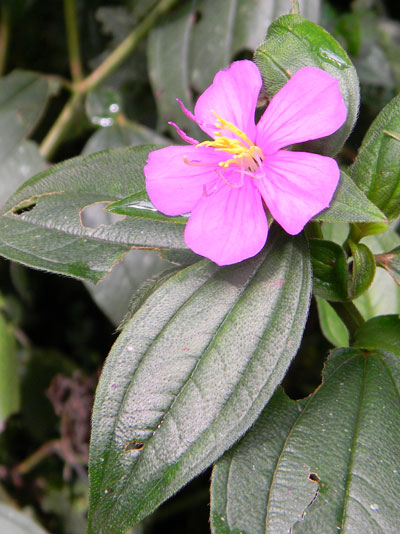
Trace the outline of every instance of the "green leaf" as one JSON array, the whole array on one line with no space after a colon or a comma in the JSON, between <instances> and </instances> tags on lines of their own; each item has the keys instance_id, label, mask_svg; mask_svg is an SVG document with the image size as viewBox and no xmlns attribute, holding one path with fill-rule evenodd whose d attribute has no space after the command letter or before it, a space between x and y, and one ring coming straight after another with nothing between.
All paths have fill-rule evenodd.
<instances>
[{"instance_id":1,"label":"green leaf","mask_svg":"<svg viewBox=\"0 0 400 534\"><path fill-rule=\"evenodd\" d=\"M236 265L220 268L207 260L203 260L174 274L142 303L119 337L106 362L97 392L93 415L90 463L91 497L89 533L117 534L144 517L214 461L242 435L253 422L281 380L299 345L307 316L311 286L310 265L303 237L290 238L277 228L271 232L266 248L258 256Z\"/></svg>"},{"instance_id":2,"label":"green leaf","mask_svg":"<svg viewBox=\"0 0 400 534\"><path fill-rule=\"evenodd\" d=\"M0 79L0 161L6 159L11 152L15 151L18 146L24 138L28 135L35 125L41 114L48 98L49 88L47 80L34 72L16 70L4 77Z\"/></svg>"},{"instance_id":3,"label":"green leaf","mask_svg":"<svg viewBox=\"0 0 400 534\"><path fill-rule=\"evenodd\" d=\"M387 271L392 277L399 286L400 284L400 246L388 252L381 254L376 257L377 265L387 270Z\"/></svg>"},{"instance_id":4,"label":"green leaf","mask_svg":"<svg viewBox=\"0 0 400 534\"><path fill-rule=\"evenodd\" d=\"M46 165L40 154L36 144L31 141L23 141L16 147L14 151L10 153L2 163L0 167L0 206L29 178L35 174L45 169Z\"/></svg>"},{"instance_id":5,"label":"green leaf","mask_svg":"<svg viewBox=\"0 0 400 534\"><path fill-rule=\"evenodd\" d=\"M390 220L394 220L400 213L400 95L396 97L388 103L371 125L364 139L356 160L351 169L351 177L372 202L383 211Z\"/></svg>"},{"instance_id":6,"label":"green leaf","mask_svg":"<svg viewBox=\"0 0 400 534\"><path fill-rule=\"evenodd\" d=\"M313 292L317 295L323 298L334 301L342 301L347 299L347 259L343 248L334 242L320 239L310 239L309 243L313 273Z\"/></svg>"},{"instance_id":7,"label":"green leaf","mask_svg":"<svg viewBox=\"0 0 400 534\"><path fill-rule=\"evenodd\" d=\"M378 350L380 349L388 351L400 356L400 319L399 315L388 315L375 317L366 322L357 330L353 344L354 346L369 350Z\"/></svg>"},{"instance_id":8,"label":"green leaf","mask_svg":"<svg viewBox=\"0 0 400 534\"><path fill-rule=\"evenodd\" d=\"M46 531L42 528L27 515L10 506L0 503L0 532L7 534L46 534Z\"/></svg>"},{"instance_id":9,"label":"green leaf","mask_svg":"<svg viewBox=\"0 0 400 534\"><path fill-rule=\"evenodd\" d=\"M400 464L398 452L400 436L400 359L390 352L375 352L367 356L357 349L336 349L325 368L323 383L313 395L302 401L292 402L280 391L274 396L252 428L239 443L218 461L213 471L211 497L211 515L212 529L215 534L235 534L239 532L286 534L315 534L341 532L397 534L399 521L398 497L400 490ZM247 513L251 501L251 514Z\"/></svg>"},{"instance_id":10,"label":"green leaf","mask_svg":"<svg viewBox=\"0 0 400 534\"><path fill-rule=\"evenodd\" d=\"M349 347L349 334L347 329L343 322L339 317L336 312L327 301L319 297L314 297L316 298L319 320L322 333L330 343L336 347Z\"/></svg>"},{"instance_id":11,"label":"green leaf","mask_svg":"<svg viewBox=\"0 0 400 534\"><path fill-rule=\"evenodd\" d=\"M19 410L20 404L20 387L18 373L18 366L16 350L16 342L13 330L0 313L0 432L2 431L6 420L11 414Z\"/></svg>"},{"instance_id":12,"label":"green leaf","mask_svg":"<svg viewBox=\"0 0 400 534\"><path fill-rule=\"evenodd\" d=\"M131 247L144 248L186 248L183 239L184 226L166 218L162 220L147 220L140 216L124 218L108 225L86 222L93 207L108 204L145 190L143 170L151 146L116 149L92 155L75 158L54 166L30 179L6 204L2 210L3 215L0 219L0 254L10 259L38 268L96 282L103 278Z\"/></svg>"},{"instance_id":13,"label":"green leaf","mask_svg":"<svg viewBox=\"0 0 400 534\"><path fill-rule=\"evenodd\" d=\"M200 129L183 114L175 98L179 98L191 110L194 103L193 92L200 94L211 84L216 73L220 70L228 67L236 54L245 51L252 53L255 48L263 39L269 24L277 17L288 11L289 6L279 0L248 0L244 2L215 2L215 0L201 0L183 6L151 30L148 41L148 57L150 78L159 113L159 129L166 129L168 120L175 122L184 130L196 138L201 134ZM304 16L316 20L320 10L320 0L309 0L302 6Z\"/></svg>"},{"instance_id":14,"label":"green leaf","mask_svg":"<svg viewBox=\"0 0 400 534\"><path fill-rule=\"evenodd\" d=\"M362 295L353 302L366 320L378 315L394 314L395 313L400 314L400 287L396 285L390 275L384 269L377 269L374 280L370 288ZM400 245L400 237L393 230L389 230L383 234L367 237L362 240L371 250L375 255Z\"/></svg>"},{"instance_id":15,"label":"green leaf","mask_svg":"<svg viewBox=\"0 0 400 534\"><path fill-rule=\"evenodd\" d=\"M145 190L135 194L107 206L107 212L131 216L137 216L154 220L158 220L168 222L172 222L178 224L182 224L186 225L188 218L187 216L174 216L176 217L167 216L157 210L151 202Z\"/></svg>"},{"instance_id":16,"label":"green leaf","mask_svg":"<svg viewBox=\"0 0 400 534\"><path fill-rule=\"evenodd\" d=\"M369 248L364 243L354 243L350 241L350 247L353 260L352 264L351 277L348 290L349 294L349 298L356 298L365 292L371 285L374 279L376 269L374 256Z\"/></svg>"},{"instance_id":17,"label":"green leaf","mask_svg":"<svg viewBox=\"0 0 400 534\"><path fill-rule=\"evenodd\" d=\"M348 175L342 170L339 184L332 199L330 207L315 216L313 220L328 222L384 222L387 220L385 216L365 195L354 183Z\"/></svg>"},{"instance_id":18,"label":"green leaf","mask_svg":"<svg viewBox=\"0 0 400 534\"><path fill-rule=\"evenodd\" d=\"M337 42L327 31L313 23L297 15L287 15L279 18L270 26L264 43L259 46L255 53L255 61L259 68L263 78L266 92L271 99L289 79L291 75L304 66L313 66L321 69L338 79L341 92L348 111L346 122L338 131L328 137L307 143L306 150L332 156L338 152L351 132L357 118L359 105L359 83L355 69L346 53Z\"/></svg>"}]
</instances>

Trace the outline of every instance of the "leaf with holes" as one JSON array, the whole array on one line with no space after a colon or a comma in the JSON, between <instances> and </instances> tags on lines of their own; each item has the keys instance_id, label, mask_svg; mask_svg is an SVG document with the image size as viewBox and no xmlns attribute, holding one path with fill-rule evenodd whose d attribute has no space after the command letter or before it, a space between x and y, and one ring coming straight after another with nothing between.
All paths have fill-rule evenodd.
<instances>
[{"instance_id":1,"label":"leaf with holes","mask_svg":"<svg viewBox=\"0 0 400 534\"><path fill-rule=\"evenodd\" d=\"M388 103L371 125L364 139L356 160L351 169L351 177L372 202L383 211L390 220L394 220L400 213L400 96L396 96L393 100Z\"/></svg>"},{"instance_id":2,"label":"leaf with holes","mask_svg":"<svg viewBox=\"0 0 400 534\"><path fill-rule=\"evenodd\" d=\"M161 249L165 248L186 249L183 239L184 226L165 217L161 220L146 220L140 215L123 218L111 224L92 224L91 219L92 211L137 193L144 193L145 189L143 170L148 154L154 146L115 149L87 156L77 157L54 166L30 179L2 208L0 222L0 254L8 258L37 268L68 275L94 282L101 280L131 248Z\"/></svg>"},{"instance_id":3,"label":"leaf with holes","mask_svg":"<svg viewBox=\"0 0 400 534\"><path fill-rule=\"evenodd\" d=\"M94 409L90 459L91 490L89 532L99 534L120 534L130 525L141 520L159 505L213 462L241 436L254 421L280 382L299 346L307 316L311 289L310 264L304 237L289 238L277 227L271 233L266 247L258 256L236 265L220 268L207 260L202 260L170 276L164 284L157 285L139 305L114 346L106 362L97 392Z\"/></svg>"},{"instance_id":4,"label":"leaf with holes","mask_svg":"<svg viewBox=\"0 0 400 534\"><path fill-rule=\"evenodd\" d=\"M348 111L347 120L340 129L331 136L304 144L307 150L331 156L339 151L353 128L358 115L359 101L359 83L356 71L345 51L333 37L321 27L297 15L287 15L279 18L270 26L264 43L259 46L255 53L255 61L259 68L263 78L268 98L274 96L295 72L306 65L322 69L338 79L341 92Z\"/></svg>"},{"instance_id":5,"label":"leaf with holes","mask_svg":"<svg viewBox=\"0 0 400 534\"><path fill-rule=\"evenodd\" d=\"M400 359L391 352L377 351L366 354L357 349L336 349L326 365L323 384L312 396L297 402L290 400L281 390L274 396L248 434L219 460L214 469L212 480L211 514L212 530L215 534L233 534L239 532L286 534L313 534L341 532L397 534L400 517L398 498L400 490L400 447ZM247 514L250 501L252 513Z\"/></svg>"}]
</instances>

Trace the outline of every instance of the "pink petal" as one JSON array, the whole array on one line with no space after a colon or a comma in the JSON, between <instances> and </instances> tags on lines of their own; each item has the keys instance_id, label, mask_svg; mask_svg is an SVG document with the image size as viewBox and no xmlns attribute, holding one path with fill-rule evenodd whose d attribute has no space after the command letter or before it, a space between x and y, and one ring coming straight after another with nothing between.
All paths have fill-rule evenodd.
<instances>
[{"instance_id":1,"label":"pink petal","mask_svg":"<svg viewBox=\"0 0 400 534\"><path fill-rule=\"evenodd\" d=\"M190 212L204 192L204 186L217 179L216 169L221 158L221 154L204 147L184 146L170 146L150 153L144 171L146 179L146 189L151 201L158 210L168 215L177 215ZM189 165L184 158L191 162L199 162L202 166Z\"/></svg>"},{"instance_id":2,"label":"pink petal","mask_svg":"<svg viewBox=\"0 0 400 534\"><path fill-rule=\"evenodd\" d=\"M243 187L233 188L226 185L221 180L216 191L208 197L202 197L192 212L185 231L185 242L195 252L210 259L220 265L227 265L242 261L257 254L265 244L268 231L268 223L260 195L251 178L245 177ZM229 173L225 172L225 176L229 181Z\"/></svg>"},{"instance_id":3,"label":"pink petal","mask_svg":"<svg viewBox=\"0 0 400 534\"><path fill-rule=\"evenodd\" d=\"M288 233L293 235L299 233L310 219L324 209L328 207L337 186L340 176L340 172L336 161L331 158L310 153L283 151L278 151L277 153L266 158L264 165L265 176L254 182L258 188L269 210L274 218Z\"/></svg>"},{"instance_id":4,"label":"pink petal","mask_svg":"<svg viewBox=\"0 0 400 534\"><path fill-rule=\"evenodd\" d=\"M210 136L214 137L216 118L214 111L223 119L232 123L245 133L251 139L255 139L255 110L262 83L261 76L255 64L247 60L233 62L228 69L218 72L214 78L212 85L199 97L195 107L195 118L200 127ZM228 131L227 135L232 136Z\"/></svg>"},{"instance_id":5,"label":"pink petal","mask_svg":"<svg viewBox=\"0 0 400 534\"><path fill-rule=\"evenodd\" d=\"M265 154L271 154L281 148L297 143L320 138L332 134L346 121L347 111L339 87L338 80L322 70L312 67L304 67L297 71L273 98L257 125L257 137L256 144L262 148Z\"/></svg>"}]
</instances>

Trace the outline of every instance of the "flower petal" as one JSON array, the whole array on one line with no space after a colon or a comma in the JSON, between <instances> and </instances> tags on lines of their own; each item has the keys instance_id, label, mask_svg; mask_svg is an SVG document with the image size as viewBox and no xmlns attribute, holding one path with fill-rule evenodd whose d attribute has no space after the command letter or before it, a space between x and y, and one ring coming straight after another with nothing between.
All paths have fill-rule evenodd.
<instances>
[{"instance_id":1,"label":"flower petal","mask_svg":"<svg viewBox=\"0 0 400 534\"><path fill-rule=\"evenodd\" d=\"M168 215L177 215L190 212L203 194L204 186L217 179L216 169L221 158L221 154L205 147L183 146L170 146L150 153L144 171L146 179L146 189L151 201L158 210ZM194 163L194 165L185 163L185 160Z\"/></svg>"},{"instance_id":2,"label":"flower petal","mask_svg":"<svg viewBox=\"0 0 400 534\"><path fill-rule=\"evenodd\" d=\"M340 172L336 161L331 158L310 153L283 151L279 151L272 156L267 157L264 163L265 176L255 182L269 210L274 218L288 233L293 235L299 233L310 219L324 209L328 207L337 186L340 176Z\"/></svg>"},{"instance_id":3,"label":"flower petal","mask_svg":"<svg viewBox=\"0 0 400 534\"><path fill-rule=\"evenodd\" d=\"M291 78L273 98L257 125L257 137L256 144L262 148L265 154L271 154L281 148L300 142L317 139L331 134L341 127L346 120L347 112L339 87L338 80L322 70L312 67L304 67L296 72Z\"/></svg>"},{"instance_id":4,"label":"flower petal","mask_svg":"<svg viewBox=\"0 0 400 534\"><path fill-rule=\"evenodd\" d=\"M185 242L193 251L210 259L220 265L229 265L243 260L253 256L259 252L265 243L268 231L268 223L260 195L255 187L251 178L245 177L243 186L238 188L229 187L220 181L217 190L208 197L202 197L192 212L185 231Z\"/></svg>"},{"instance_id":5,"label":"flower petal","mask_svg":"<svg viewBox=\"0 0 400 534\"><path fill-rule=\"evenodd\" d=\"M199 126L210 136L214 138L215 124L217 119L213 111L225 120L231 122L247 135L250 139L254 140L256 131L255 124L255 110L259 93L262 85L262 80L258 69L253 62L245 60L235 62L227 69L217 73L211 86L205 90L196 103L194 115ZM226 136L231 137L231 133L227 131Z\"/></svg>"}]
</instances>

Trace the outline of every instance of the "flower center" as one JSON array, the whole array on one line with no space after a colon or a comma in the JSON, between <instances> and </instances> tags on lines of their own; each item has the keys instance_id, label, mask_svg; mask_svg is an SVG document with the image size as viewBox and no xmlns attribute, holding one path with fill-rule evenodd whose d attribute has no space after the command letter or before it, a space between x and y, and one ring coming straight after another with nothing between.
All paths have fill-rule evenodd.
<instances>
[{"instance_id":1,"label":"flower center","mask_svg":"<svg viewBox=\"0 0 400 534\"><path fill-rule=\"evenodd\" d=\"M196 146L203 146L212 147L216 150L233 154L233 158L222 161L217 164L225 169L232 165L238 165L242 171L255 172L261 166L264 156L262 149L252 143L248 136L232 123L223 119L213 111L217 118L215 125L218 129L213 132L215 139L212 141L204 141ZM221 129L230 132L236 137L228 137L222 134Z\"/></svg>"}]
</instances>

